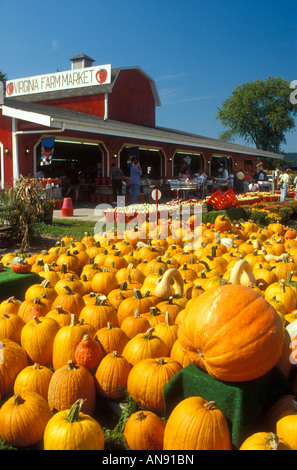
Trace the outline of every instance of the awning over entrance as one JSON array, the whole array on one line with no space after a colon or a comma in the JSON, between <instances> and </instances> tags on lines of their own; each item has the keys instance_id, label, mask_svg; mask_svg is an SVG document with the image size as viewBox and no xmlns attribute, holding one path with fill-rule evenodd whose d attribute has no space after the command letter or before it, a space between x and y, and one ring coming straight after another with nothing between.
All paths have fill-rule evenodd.
<instances>
[{"instance_id":1,"label":"awning over entrance","mask_svg":"<svg viewBox=\"0 0 297 470\"><path fill-rule=\"evenodd\" d=\"M61 108L33 103L9 98L6 98L2 107L2 114L18 120L22 120L52 129L60 129L91 133L99 135L116 136L137 139L138 141L145 140L171 144L210 149L217 151L229 151L252 155L259 157L266 157L282 159L283 155L252 148L190 133L156 126L152 127L142 126L134 124L106 119L95 116ZM25 133L25 131L19 133Z\"/></svg>"}]
</instances>

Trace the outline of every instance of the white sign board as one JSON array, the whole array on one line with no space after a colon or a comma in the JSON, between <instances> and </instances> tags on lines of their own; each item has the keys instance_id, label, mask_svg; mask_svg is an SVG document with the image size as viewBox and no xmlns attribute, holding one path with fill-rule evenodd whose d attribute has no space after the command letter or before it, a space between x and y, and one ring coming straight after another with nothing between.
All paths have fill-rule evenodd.
<instances>
[{"instance_id":1,"label":"white sign board","mask_svg":"<svg viewBox=\"0 0 297 470\"><path fill-rule=\"evenodd\" d=\"M162 195L160 190L156 189L154 189L151 194L152 199L156 201L156 200L160 200L160 199Z\"/></svg>"},{"instance_id":2,"label":"white sign board","mask_svg":"<svg viewBox=\"0 0 297 470\"><path fill-rule=\"evenodd\" d=\"M77 88L89 86L108 84L111 83L111 64L93 67L89 67L50 74L36 76L12 80L8 80L6 84L6 97L11 97L39 93Z\"/></svg>"}]
</instances>

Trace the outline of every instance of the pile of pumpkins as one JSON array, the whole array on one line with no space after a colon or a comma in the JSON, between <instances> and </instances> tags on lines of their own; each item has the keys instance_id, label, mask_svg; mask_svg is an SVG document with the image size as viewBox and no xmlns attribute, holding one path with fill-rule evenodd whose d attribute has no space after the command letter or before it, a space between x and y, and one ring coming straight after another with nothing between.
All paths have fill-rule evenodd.
<instances>
[{"instance_id":1,"label":"pile of pumpkins","mask_svg":"<svg viewBox=\"0 0 297 470\"><path fill-rule=\"evenodd\" d=\"M42 280L26 289L25 299L7 298L0 305L0 417L0 438L13 446L23 448L42 441L45 450L105 449L102 427L94 416L97 399L121 400L126 392L141 409L127 419L124 434L128 449L135 450L233 450L227 419L214 403L199 397L186 398L176 406L166 422L164 418L163 387L183 368L192 363L219 380L230 382L248 381L263 376L276 365L288 379L294 370L297 329L288 330L297 318L297 240L295 231L279 223L261 229L251 221L239 223L220 215L213 224L199 224L193 216L185 227L179 221L151 223L147 221L122 233L114 231L93 235L86 234L78 241L67 235L47 251L25 257L24 261ZM282 396L269 414L271 431L252 434L239 449L297 449L297 417L294 398L297 390L297 381L293 380L291 395ZM8 266L16 255L10 252L1 259L3 265Z\"/></svg>"}]
</instances>

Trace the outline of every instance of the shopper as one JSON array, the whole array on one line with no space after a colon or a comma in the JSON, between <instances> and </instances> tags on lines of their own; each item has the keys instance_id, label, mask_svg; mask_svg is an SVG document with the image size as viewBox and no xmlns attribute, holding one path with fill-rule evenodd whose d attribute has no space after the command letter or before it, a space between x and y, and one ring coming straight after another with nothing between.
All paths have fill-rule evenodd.
<instances>
[{"instance_id":1,"label":"shopper","mask_svg":"<svg viewBox=\"0 0 297 470\"><path fill-rule=\"evenodd\" d=\"M130 169L130 182L131 202L132 204L137 202L140 186L140 177L142 174L142 172L139 161L136 159L133 160L135 161L131 164Z\"/></svg>"},{"instance_id":2,"label":"shopper","mask_svg":"<svg viewBox=\"0 0 297 470\"><path fill-rule=\"evenodd\" d=\"M282 175L280 177L280 187L281 191L280 202L284 202L286 199L289 186L290 176L290 174L289 174L291 170L290 169L286 169Z\"/></svg>"},{"instance_id":3,"label":"shopper","mask_svg":"<svg viewBox=\"0 0 297 470\"><path fill-rule=\"evenodd\" d=\"M122 196L122 179L123 181L125 175L124 174L121 168L117 167L116 163L112 163L111 168L112 190L113 188L113 200L114 198L113 204L117 204L117 197L118 195Z\"/></svg>"},{"instance_id":4,"label":"shopper","mask_svg":"<svg viewBox=\"0 0 297 470\"><path fill-rule=\"evenodd\" d=\"M241 168L236 174L236 179L237 187L236 189L239 194L242 194L244 191L244 184L243 186L244 178L244 174Z\"/></svg>"},{"instance_id":5,"label":"shopper","mask_svg":"<svg viewBox=\"0 0 297 470\"><path fill-rule=\"evenodd\" d=\"M227 179L228 179L228 171L223 164L223 168L222 175L221 177Z\"/></svg>"},{"instance_id":6,"label":"shopper","mask_svg":"<svg viewBox=\"0 0 297 470\"><path fill-rule=\"evenodd\" d=\"M234 182L235 176L233 171L232 169L228 177L229 187L229 188L233 188L234 186Z\"/></svg>"},{"instance_id":7,"label":"shopper","mask_svg":"<svg viewBox=\"0 0 297 470\"><path fill-rule=\"evenodd\" d=\"M259 186L253 179L249 185L249 191L250 191L254 192L259 190Z\"/></svg>"}]
</instances>

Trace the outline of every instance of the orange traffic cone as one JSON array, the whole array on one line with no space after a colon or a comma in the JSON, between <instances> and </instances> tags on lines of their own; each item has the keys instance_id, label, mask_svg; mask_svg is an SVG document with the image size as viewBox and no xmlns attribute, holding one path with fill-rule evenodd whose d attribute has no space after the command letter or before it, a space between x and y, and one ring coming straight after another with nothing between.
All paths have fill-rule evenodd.
<instances>
[{"instance_id":1,"label":"orange traffic cone","mask_svg":"<svg viewBox=\"0 0 297 470\"><path fill-rule=\"evenodd\" d=\"M66 217L73 216L73 207L71 198L64 198L62 208L62 216Z\"/></svg>"}]
</instances>

